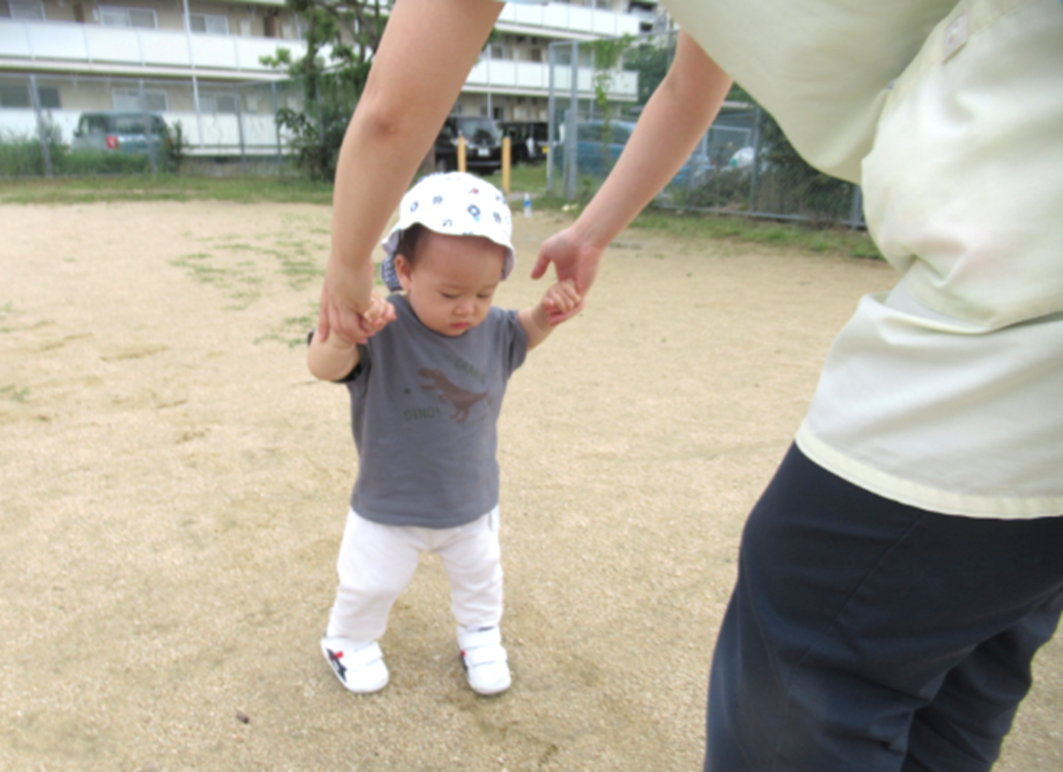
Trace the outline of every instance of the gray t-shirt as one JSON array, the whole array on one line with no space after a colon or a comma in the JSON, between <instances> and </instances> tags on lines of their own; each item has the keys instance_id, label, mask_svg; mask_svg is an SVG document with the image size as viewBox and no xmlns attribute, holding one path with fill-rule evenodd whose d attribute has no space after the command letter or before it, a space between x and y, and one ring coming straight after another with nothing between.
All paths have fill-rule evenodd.
<instances>
[{"instance_id":1,"label":"gray t-shirt","mask_svg":"<svg viewBox=\"0 0 1063 772\"><path fill-rule=\"evenodd\" d=\"M449 337L429 330L418 320L404 294L389 297L398 318L360 347L360 364L345 381L351 396L353 436L359 455L359 470L350 505L362 517L385 525L448 528L467 524L493 509L499 501L499 476L496 426L508 378L525 360L528 341L515 312L492 307L485 321L459 336Z\"/></svg>"}]
</instances>

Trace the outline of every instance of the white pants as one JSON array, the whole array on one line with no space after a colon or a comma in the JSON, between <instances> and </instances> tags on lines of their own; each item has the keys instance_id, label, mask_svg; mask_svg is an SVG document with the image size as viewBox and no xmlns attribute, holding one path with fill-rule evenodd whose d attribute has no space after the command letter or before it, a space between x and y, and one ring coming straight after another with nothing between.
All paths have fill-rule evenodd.
<instances>
[{"instance_id":1,"label":"white pants","mask_svg":"<svg viewBox=\"0 0 1063 772\"><path fill-rule=\"evenodd\" d=\"M337 563L339 585L326 634L358 640L375 640L383 636L392 605L413 578L422 552L433 552L439 555L451 585L452 611L458 624L474 628L498 625L502 615L502 571L500 560L498 506L469 525L446 529L383 525L367 520L351 510L348 517Z\"/></svg>"}]
</instances>

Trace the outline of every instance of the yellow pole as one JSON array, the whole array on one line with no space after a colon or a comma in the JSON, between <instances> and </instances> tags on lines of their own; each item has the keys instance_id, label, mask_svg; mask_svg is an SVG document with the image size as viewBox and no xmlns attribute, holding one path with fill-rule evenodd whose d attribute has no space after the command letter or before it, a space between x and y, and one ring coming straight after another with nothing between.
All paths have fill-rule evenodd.
<instances>
[{"instance_id":1,"label":"yellow pole","mask_svg":"<svg viewBox=\"0 0 1063 772\"><path fill-rule=\"evenodd\" d=\"M508 199L510 192L511 155L511 138L507 136L503 138L502 149L502 186L504 192Z\"/></svg>"},{"instance_id":2,"label":"yellow pole","mask_svg":"<svg viewBox=\"0 0 1063 772\"><path fill-rule=\"evenodd\" d=\"M458 138L457 153L457 163L458 171L465 172L467 167L466 156L466 139L462 136Z\"/></svg>"}]
</instances>

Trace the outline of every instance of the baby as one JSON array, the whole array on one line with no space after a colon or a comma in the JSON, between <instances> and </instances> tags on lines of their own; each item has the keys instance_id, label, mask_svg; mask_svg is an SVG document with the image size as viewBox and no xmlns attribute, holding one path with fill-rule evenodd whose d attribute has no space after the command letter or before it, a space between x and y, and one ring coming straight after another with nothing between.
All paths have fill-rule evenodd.
<instances>
[{"instance_id":1,"label":"baby","mask_svg":"<svg viewBox=\"0 0 1063 772\"><path fill-rule=\"evenodd\" d=\"M339 585L321 649L343 686L358 694L379 691L390 678L379 644L393 603L410 582L423 551L437 552L449 579L460 653L471 689L488 696L508 689L511 678L500 629L503 606L499 537L499 470L496 457L498 417L509 376L523 363L527 352L547 338L557 319L577 306L580 300L571 280L551 286L537 305L511 312L491 305L497 286L513 271L515 255L511 240L511 214L504 195L491 185L467 173L426 176L402 199L399 222L384 242L383 281L395 293L385 300L374 293L366 317L374 319L395 318L366 340L346 340L333 331L324 342L312 336L307 362L316 378L344 383L350 392L354 440L359 454L359 468L338 560Z\"/></svg>"}]
</instances>

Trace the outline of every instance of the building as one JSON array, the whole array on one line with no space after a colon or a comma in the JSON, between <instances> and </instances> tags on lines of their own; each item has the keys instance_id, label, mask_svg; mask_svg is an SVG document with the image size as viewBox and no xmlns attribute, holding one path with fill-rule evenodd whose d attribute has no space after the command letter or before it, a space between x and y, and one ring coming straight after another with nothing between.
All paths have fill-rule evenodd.
<instances>
[{"instance_id":1,"label":"building","mask_svg":"<svg viewBox=\"0 0 1063 772\"><path fill-rule=\"evenodd\" d=\"M188 153L195 155L277 154L285 143L272 118L280 107L302 108L302 93L280 72L261 61L284 47L296 58L306 53L301 20L279 0L115 0L114 4L98 0L0 0L0 137L36 137L42 116L70 143L82 112L112 110L159 112L170 125L180 122ZM550 44L640 33L653 28L657 0L557 0L544 5L506 4L496 28L498 33L475 67L453 111L458 114L489 115L500 120L546 120L550 79ZM584 49L575 69L581 97L593 94L591 60ZM624 73L611 85L616 99L635 99L635 74ZM555 89L570 89L572 67L555 74Z\"/></svg>"}]
</instances>

